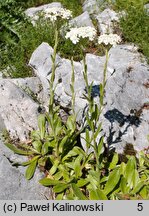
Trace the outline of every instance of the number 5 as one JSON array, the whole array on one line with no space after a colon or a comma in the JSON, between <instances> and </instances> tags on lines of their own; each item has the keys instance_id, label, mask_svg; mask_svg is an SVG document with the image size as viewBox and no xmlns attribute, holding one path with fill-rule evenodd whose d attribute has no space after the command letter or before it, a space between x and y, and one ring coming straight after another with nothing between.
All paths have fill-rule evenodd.
<instances>
[{"instance_id":1,"label":"number 5","mask_svg":"<svg viewBox=\"0 0 149 216\"><path fill-rule=\"evenodd\" d=\"M138 211L142 211L143 209L143 203L138 203L137 211L138 209Z\"/></svg>"}]
</instances>

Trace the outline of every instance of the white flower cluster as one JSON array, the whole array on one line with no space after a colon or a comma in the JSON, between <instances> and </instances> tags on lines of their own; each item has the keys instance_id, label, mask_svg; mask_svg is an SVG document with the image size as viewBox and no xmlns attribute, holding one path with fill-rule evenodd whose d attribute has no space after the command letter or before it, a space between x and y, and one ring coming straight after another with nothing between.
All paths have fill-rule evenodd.
<instances>
[{"instance_id":1,"label":"white flower cluster","mask_svg":"<svg viewBox=\"0 0 149 216\"><path fill-rule=\"evenodd\" d=\"M72 16L72 12L69 10L63 8L57 7L53 7L51 8L47 8L43 10L45 11L43 11L45 15L43 16L46 18L51 18L49 19L53 22L57 21L58 18L66 19L67 20L71 18Z\"/></svg>"},{"instance_id":2,"label":"white flower cluster","mask_svg":"<svg viewBox=\"0 0 149 216\"><path fill-rule=\"evenodd\" d=\"M70 28L72 29L68 32L67 33L65 37L66 39L70 39L72 42L74 44L78 43L81 38L87 38L91 41L93 41L96 35L96 31L94 27L87 26L87 27Z\"/></svg>"},{"instance_id":3,"label":"white flower cluster","mask_svg":"<svg viewBox=\"0 0 149 216\"><path fill-rule=\"evenodd\" d=\"M108 44L114 46L120 42L121 42L121 40L120 36L119 36L116 34L104 34L98 37L98 44L102 44L103 42L103 44L108 45Z\"/></svg>"}]
</instances>

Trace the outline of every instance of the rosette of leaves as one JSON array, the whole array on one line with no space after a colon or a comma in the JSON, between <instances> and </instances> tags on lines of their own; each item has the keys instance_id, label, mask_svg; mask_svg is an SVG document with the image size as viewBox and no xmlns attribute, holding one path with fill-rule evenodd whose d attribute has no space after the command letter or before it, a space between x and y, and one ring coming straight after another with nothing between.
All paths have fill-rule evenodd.
<instances>
[{"instance_id":1,"label":"rosette of leaves","mask_svg":"<svg viewBox=\"0 0 149 216\"><path fill-rule=\"evenodd\" d=\"M130 200L139 199L149 199L149 173L148 169L149 165L149 155L145 155L142 151L137 159L133 156L127 156L128 160L125 164L124 162L120 163L118 154L114 153L110 160L103 156L101 152L101 159L100 172L95 171L96 166L94 157L92 152L88 155L79 147L75 146L62 160L60 164L56 160L53 165L49 172L48 176L40 181L42 185L50 187L52 186L56 199L69 199L74 200L76 199L83 200L87 199L92 200L119 200L132 199Z\"/></svg>"},{"instance_id":2,"label":"rosette of leaves","mask_svg":"<svg viewBox=\"0 0 149 216\"><path fill-rule=\"evenodd\" d=\"M32 131L31 138L31 145L24 144L20 145L17 147L11 144L7 143L6 144L7 147L11 149L14 153L22 155L29 156L29 160L28 161L21 164L22 165L27 167L25 176L28 180L32 178L35 172L37 166L43 167L45 169L49 169L53 170L52 174L56 171L57 167L61 162L63 158L73 147L77 142L77 136L78 138L80 132L76 130L76 124L75 120L73 116L69 116L67 121L64 126L61 118L60 118L58 113L59 107L55 107L53 114L53 115L52 119L49 114L40 114L38 118L38 124L39 130Z\"/></svg>"}]
</instances>

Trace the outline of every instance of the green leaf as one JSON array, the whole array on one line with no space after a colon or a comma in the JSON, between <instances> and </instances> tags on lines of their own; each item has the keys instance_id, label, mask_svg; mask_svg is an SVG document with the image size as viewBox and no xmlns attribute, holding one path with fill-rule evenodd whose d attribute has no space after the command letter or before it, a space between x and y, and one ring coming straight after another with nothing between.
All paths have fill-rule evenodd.
<instances>
[{"instance_id":1,"label":"green leaf","mask_svg":"<svg viewBox=\"0 0 149 216\"><path fill-rule=\"evenodd\" d=\"M88 149L90 146L90 141L91 143L89 131L87 128L85 131L86 138L85 139L87 147Z\"/></svg>"},{"instance_id":2,"label":"green leaf","mask_svg":"<svg viewBox=\"0 0 149 216\"><path fill-rule=\"evenodd\" d=\"M49 172L50 172L51 175L53 175L56 171L58 167L59 163L59 160L58 159L54 161L54 163Z\"/></svg>"},{"instance_id":3,"label":"green leaf","mask_svg":"<svg viewBox=\"0 0 149 216\"><path fill-rule=\"evenodd\" d=\"M79 155L82 154L85 158L86 154L83 149L77 146L76 145L73 149L74 152L77 152L75 153Z\"/></svg>"},{"instance_id":4,"label":"green leaf","mask_svg":"<svg viewBox=\"0 0 149 216\"><path fill-rule=\"evenodd\" d=\"M102 106L103 102L104 90L104 88L102 84L100 84L100 103Z\"/></svg>"},{"instance_id":5,"label":"green leaf","mask_svg":"<svg viewBox=\"0 0 149 216\"><path fill-rule=\"evenodd\" d=\"M144 181L140 181L142 182L139 182L136 186L131 192L131 194L137 194L145 185Z\"/></svg>"},{"instance_id":6,"label":"green leaf","mask_svg":"<svg viewBox=\"0 0 149 216\"><path fill-rule=\"evenodd\" d=\"M148 191L147 186L144 186L141 190L139 194L141 195L143 199L146 199L148 196Z\"/></svg>"},{"instance_id":7,"label":"green leaf","mask_svg":"<svg viewBox=\"0 0 149 216\"><path fill-rule=\"evenodd\" d=\"M59 115L54 123L55 131L55 133L58 137L61 132L62 130L62 123L60 117L59 119Z\"/></svg>"},{"instance_id":8,"label":"green leaf","mask_svg":"<svg viewBox=\"0 0 149 216\"><path fill-rule=\"evenodd\" d=\"M67 127L70 131L75 131L76 127L76 123L74 117L73 116L69 116L66 123Z\"/></svg>"},{"instance_id":9,"label":"green leaf","mask_svg":"<svg viewBox=\"0 0 149 216\"><path fill-rule=\"evenodd\" d=\"M92 120L93 120L97 121L99 116L99 109L96 103L94 107L94 112L92 114Z\"/></svg>"},{"instance_id":10,"label":"green leaf","mask_svg":"<svg viewBox=\"0 0 149 216\"><path fill-rule=\"evenodd\" d=\"M63 157L62 161L68 160L67 159L81 154L85 156L86 156L85 152L79 147L75 146L71 151L69 151L67 155Z\"/></svg>"},{"instance_id":11,"label":"green leaf","mask_svg":"<svg viewBox=\"0 0 149 216\"><path fill-rule=\"evenodd\" d=\"M65 183L60 183L58 184L53 187L53 191L56 193L61 193L66 189L70 186L69 185Z\"/></svg>"},{"instance_id":12,"label":"green leaf","mask_svg":"<svg viewBox=\"0 0 149 216\"><path fill-rule=\"evenodd\" d=\"M109 169L111 170L115 168L117 163L118 163L118 155L119 154L115 153L110 164Z\"/></svg>"},{"instance_id":13,"label":"green leaf","mask_svg":"<svg viewBox=\"0 0 149 216\"><path fill-rule=\"evenodd\" d=\"M76 184L72 183L71 185L74 193L76 197L78 197L79 200L87 200L87 198L82 192Z\"/></svg>"},{"instance_id":14,"label":"green leaf","mask_svg":"<svg viewBox=\"0 0 149 216\"><path fill-rule=\"evenodd\" d=\"M61 172L63 176L64 180L69 181L70 181L70 170L68 170L68 166L66 166L66 162L64 167L61 163L59 166L60 167L58 167Z\"/></svg>"},{"instance_id":15,"label":"green leaf","mask_svg":"<svg viewBox=\"0 0 149 216\"><path fill-rule=\"evenodd\" d=\"M46 156L42 157L40 157L38 161L38 165L43 166L43 168L46 164L47 159L48 161L48 157Z\"/></svg>"},{"instance_id":16,"label":"green leaf","mask_svg":"<svg viewBox=\"0 0 149 216\"><path fill-rule=\"evenodd\" d=\"M38 182L44 186L53 186L58 184L61 182L59 180L55 180L48 178L44 178L42 179Z\"/></svg>"},{"instance_id":17,"label":"green leaf","mask_svg":"<svg viewBox=\"0 0 149 216\"><path fill-rule=\"evenodd\" d=\"M125 177L127 181L129 187L132 188L133 186L133 177L135 170L136 165L136 161L134 156L131 156L128 161L126 167L125 173Z\"/></svg>"},{"instance_id":18,"label":"green leaf","mask_svg":"<svg viewBox=\"0 0 149 216\"><path fill-rule=\"evenodd\" d=\"M120 166L120 174L124 176L126 167L126 165L123 161Z\"/></svg>"},{"instance_id":19,"label":"green leaf","mask_svg":"<svg viewBox=\"0 0 149 216\"><path fill-rule=\"evenodd\" d=\"M90 191L89 196L90 200L107 200L108 199L106 195L105 195L103 191L98 188L98 189Z\"/></svg>"},{"instance_id":20,"label":"green leaf","mask_svg":"<svg viewBox=\"0 0 149 216\"><path fill-rule=\"evenodd\" d=\"M93 176L89 174L87 177L87 179L90 183L91 186L93 190L96 190L99 184L97 179Z\"/></svg>"},{"instance_id":21,"label":"green leaf","mask_svg":"<svg viewBox=\"0 0 149 216\"><path fill-rule=\"evenodd\" d=\"M112 191L113 191L116 186L118 183L120 179L120 173L119 169L116 169L112 171L109 176L108 181L107 181L104 189L104 193L107 195L108 194Z\"/></svg>"},{"instance_id":22,"label":"green leaf","mask_svg":"<svg viewBox=\"0 0 149 216\"><path fill-rule=\"evenodd\" d=\"M35 150L39 153L41 152L42 144L40 140L37 140L32 143L32 144Z\"/></svg>"},{"instance_id":23,"label":"green leaf","mask_svg":"<svg viewBox=\"0 0 149 216\"><path fill-rule=\"evenodd\" d=\"M40 138L40 132L38 131L32 131L31 134L31 138L34 140L40 140L41 136Z\"/></svg>"},{"instance_id":24,"label":"green leaf","mask_svg":"<svg viewBox=\"0 0 149 216\"><path fill-rule=\"evenodd\" d=\"M101 178L100 183L107 182L108 178L108 176L105 176Z\"/></svg>"},{"instance_id":25,"label":"green leaf","mask_svg":"<svg viewBox=\"0 0 149 216\"><path fill-rule=\"evenodd\" d=\"M31 151L26 151L19 149L13 145L8 143L4 144L11 150L15 153L21 155L27 155L25 156L29 155L33 155L35 153Z\"/></svg>"},{"instance_id":26,"label":"green leaf","mask_svg":"<svg viewBox=\"0 0 149 216\"><path fill-rule=\"evenodd\" d=\"M63 152L63 148L67 141L69 137L70 136L64 136L64 137L61 141L59 145L59 150L61 154Z\"/></svg>"},{"instance_id":27,"label":"green leaf","mask_svg":"<svg viewBox=\"0 0 149 216\"><path fill-rule=\"evenodd\" d=\"M98 145L98 158L104 151L103 143L104 137L101 137L99 142Z\"/></svg>"},{"instance_id":28,"label":"green leaf","mask_svg":"<svg viewBox=\"0 0 149 216\"><path fill-rule=\"evenodd\" d=\"M102 123L101 122L98 126L94 135L95 139L96 139L100 132L102 128L100 127L102 127Z\"/></svg>"},{"instance_id":29,"label":"green leaf","mask_svg":"<svg viewBox=\"0 0 149 216\"><path fill-rule=\"evenodd\" d=\"M89 115L86 115L86 119L87 123L92 131L94 131L94 126L93 121L90 120L88 116Z\"/></svg>"},{"instance_id":30,"label":"green leaf","mask_svg":"<svg viewBox=\"0 0 149 216\"><path fill-rule=\"evenodd\" d=\"M30 164L26 170L25 176L27 180L30 180L33 176L36 169L37 164L38 160L37 158L36 160L35 160L31 163Z\"/></svg>"},{"instance_id":31,"label":"green leaf","mask_svg":"<svg viewBox=\"0 0 149 216\"><path fill-rule=\"evenodd\" d=\"M40 131L40 135L41 139L43 139L46 131L45 130L46 119L44 114L40 114L38 117L38 126Z\"/></svg>"},{"instance_id":32,"label":"green leaf","mask_svg":"<svg viewBox=\"0 0 149 216\"><path fill-rule=\"evenodd\" d=\"M64 193L60 193L56 196L55 200L63 200Z\"/></svg>"},{"instance_id":33,"label":"green leaf","mask_svg":"<svg viewBox=\"0 0 149 216\"><path fill-rule=\"evenodd\" d=\"M122 176L120 183L120 188L123 194L127 194L128 193L130 188L127 186L127 182L124 176Z\"/></svg>"},{"instance_id":34,"label":"green leaf","mask_svg":"<svg viewBox=\"0 0 149 216\"><path fill-rule=\"evenodd\" d=\"M32 159L25 162L21 163L22 166L27 166L33 162L34 161L39 159L40 157L40 155L33 157Z\"/></svg>"},{"instance_id":35,"label":"green leaf","mask_svg":"<svg viewBox=\"0 0 149 216\"><path fill-rule=\"evenodd\" d=\"M133 184L133 188L137 186L137 185L140 181L139 174L136 168L134 171L134 173L132 178Z\"/></svg>"},{"instance_id":36,"label":"green leaf","mask_svg":"<svg viewBox=\"0 0 149 216\"><path fill-rule=\"evenodd\" d=\"M82 179L84 178L80 179L77 181L77 185L78 187L82 187L88 184L90 182L86 179Z\"/></svg>"},{"instance_id":37,"label":"green leaf","mask_svg":"<svg viewBox=\"0 0 149 216\"><path fill-rule=\"evenodd\" d=\"M53 141L49 142L51 141L47 142L45 142L42 146L42 150L41 151L42 155L46 155L48 153L50 145L51 145L51 142L53 145Z\"/></svg>"},{"instance_id":38,"label":"green leaf","mask_svg":"<svg viewBox=\"0 0 149 216\"><path fill-rule=\"evenodd\" d=\"M63 175L62 171L59 171L55 173L53 177L54 177L55 180L57 180L61 179Z\"/></svg>"},{"instance_id":39,"label":"green leaf","mask_svg":"<svg viewBox=\"0 0 149 216\"><path fill-rule=\"evenodd\" d=\"M75 165L73 165L75 173L76 178L77 180L79 176L80 178L82 174L81 165L82 155L80 155L75 159L74 164Z\"/></svg>"}]
</instances>

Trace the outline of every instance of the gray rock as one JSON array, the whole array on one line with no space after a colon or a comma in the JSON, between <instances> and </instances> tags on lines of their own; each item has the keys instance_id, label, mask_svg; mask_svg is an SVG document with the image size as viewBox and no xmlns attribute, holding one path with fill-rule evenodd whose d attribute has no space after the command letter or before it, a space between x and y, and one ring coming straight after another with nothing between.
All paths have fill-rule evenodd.
<instances>
[{"instance_id":1,"label":"gray rock","mask_svg":"<svg viewBox=\"0 0 149 216\"><path fill-rule=\"evenodd\" d=\"M52 2L54 3L45 4L41 6L29 8L25 11L26 16L28 16L31 20L33 25L35 25L36 21L40 18L39 17L38 13L43 11L44 10L48 8L57 7L62 7L61 3L59 2Z\"/></svg>"},{"instance_id":2,"label":"gray rock","mask_svg":"<svg viewBox=\"0 0 149 216\"><path fill-rule=\"evenodd\" d=\"M100 6L104 3L104 0L97 0L99 1L95 0L85 0L83 4L83 11L88 11L89 14L95 14L100 12L100 8L99 10Z\"/></svg>"},{"instance_id":3,"label":"gray rock","mask_svg":"<svg viewBox=\"0 0 149 216\"><path fill-rule=\"evenodd\" d=\"M70 24L71 25L76 27L89 26L93 27L94 26L88 12L86 10L85 12L78 16L73 19L69 22Z\"/></svg>"},{"instance_id":4,"label":"gray rock","mask_svg":"<svg viewBox=\"0 0 149 216\"><path fill-rule=\"evenodd\" d=\"M48 106L48 102L49 94L49 84L48 80L50 80L52 63L51 56L53 53L53 49L46 43L42 43L34 52L31 57L29 64L34 70L35 75L40 79L43 86L43 88L45 99L45 106ZM57 67L55 77L55 81L54 85L56 86L55 93L55 99L59 102L61 106L66 107L70 107L71 97L70 85L72 70L71 61L67 59L61 59L57 54L56 64L57 62ZM76 91L76 96L78 97L83 94L82 93L83 89L85 88L85 84L83 79L82 68L82 64L78 62L74 62L74 65L76 77L75 87Z\"/></svg>"},{"instance_id":5,"label":"gray rock","mask_svg":"<svg viewBox=\"0 0 149 216\"><path fill-rule=\"evenodd\" d=\"M3 78L3 74L4 73L0 72L0 79Z\"/></svg>"},{"instance_id":6,"label":"gray rock","mask_svg":"<svg viewBox=\"0 0 149 216\"><path fill-rule=\"evenodd\" d=\"M110 56L109 61L109 66L114 69L114 73L107 79L105 99L106 104L103 115L103 127L106 132L107 139L110 146L115 148L122 153L123 147L126 143L132 143L137 151L141 150L149 145L147 138L147 136L149 129L149 121L143 116L149 114L149 110L147 109L145 105L149 100L149 89L144 85L148 83L149 72L149 68L147 64L141 62L140 55L137 51L135 47L128 45L120 45L111 49L109 53Z\"/></svg>"},{"instance_id":7,"label":"gray rock","mask_svg":"<svg viewBox=\"0 0 149 216\"><path fill-rule=\"evenodd\" d=\"M149 143L147 139L147 135L149 134L149 111L148 107L149 101L149 90L148 86L149 76L149 68L145 61L143 61L142 56L137 52L137 48L132 45L119 45L109 51L109 58L107 72L107 80L105 92L105 106L103 112L101 116L100 121L102 121L103 129L102 134L106 135L105 136L105 140L111 148L115 148L117 152L122 153L125 145L129 143L133 144L135 150L139 151L149 146ZM104 57L98 57L91 54L86 54L86 61L88 68L88 73L89 81L94 83L93 87L95 87L101 83L103 76L103 71L105 59ZM84 148L85 143L82 137L81 141ZM97 104L97 99L96 93L94 99ZM100 139L101 134L98 135L97 139ZM85 134L82 134L84 138ZM90 149L91 152L94 149ZM98 72L96 71L98 67Z\"/></svg>"},{"instance_id":8,"label":"gray rock","mask_svg":"<svg viewBox=\"0 0 149 216\"><path fill-rule=\"evenodd\" d=\"M119 22L119 18L122 14L121 13L117 13L114 11L108 8L106 9L102 12L97 15L96 18L98 22L98 26L99 30L102 34L107 33L113 33L114 29L114 23L117 22L115 23Z\"/></svg>"},{"instance_id":9,"label":"gray rock","mask_svg":"<svg viewBox=\"0 0 149 216\"><path fill-rule=\"evenodd\" d=\"M148 16L149 14L149 3L147 4L145 4L144 7L147 12Z\"/></svg>"},{"instance_id":10,"label":"gray rock","mask_svg":"<svg viewBox=\"0 0 149 216\"><path fill-rule=\"evenodd\" d=\"M37 123L38 109L39 105L33 101L31 97L30 97L22 90L14 84L8 80L6 79L1 79L0 82L0 99L1 97L0 104L0 108L1 118L2 118L6 128L9 132L11 137L14 138L18 138L23 141L24 140L29 137L28 136L30 131L37 128Z\"/></svg>"},{"instance_id":11,"label":"gray rock","mask_svg":"<svg viewBox=\"0 0 149 216\"><path fill-rule=\"evenodd\" d=\"M15 162L20 161L18 162L24 161L24 157L16 155L6 147L5 147L4 143L0 140L0 200L41 200L46 199L46 196L50 197L50 195L49 190L38 183L38 182L42 177L43 179L43 175L37 168L37 170L33 178L29 181L26 180L24 176L25 171L25 167L20 167L12 166L13 159L16 159Z\"/></svg>"},{"instance_id":12,"label":"gray rock","mask_svg":"<svg viewBox=\"0 0 149 216\"><path fill-rule=\"evenodd\" d=\"M6 129L5 126L3 119L0 114L0 130L1 132Z\"/></svg>"},{"instance_id":13,"label":"gray rock","mask_svg":"<svg viewBox=\"0 0 149 216\"><path fill-rule=\"evenodd\" d=\"M48 106L49 92L49 87L48 76L51 72L52 68L52 61L51 56L53 53L53 48L48 45L48 43L43 42L33 53L31 57L29 62L29 66L30 66L33 68L34 72L36 75L40 80L42 84L43 90L43 100L42 100L45 106ZM61 62L61 58L57 54L56 63L58 66Z\"/></svg>"},{"instance_id":14,"label":"gray rock","mask_svg":"<svg viewBox=\"0 0 149 216\"><path fill-rule=\"evenodd\" d=\"M43 103L43 90L42 92L43 88L40 80L38 77L29 77L25 78L22 78L6 79L10 81L16 85L24 91L25 91L25 93L29 95L35 102L38 102Z\"/></svg>"},{"instance_id":15,"label":"gray rock","mask_svg":"<svg viewBox=\"0 0 149 216\"><path fill-rule=\"evenodd\" d=\"M106 104L101 119L103 123L103 128L108 143L112 148L114 147L121 152L126 143L130 142L134 145L136 150L142 149L148 145L146 134L148 133L148 123L145 119L143 109L140 117L136 119L135 114L131 114L131 111L138 112L148 100L149 89L144 86L148 81L149 74L148 67L143 58L138 52L136 47L133 45L127 44L129 45L119 45L109 50L109 58L107 70L107 79L105 99ZM71 73L72 69L70 60L66 59L62 59L57 55L57 60L58 66L56 70L55 83L56 87L55 94L55 99L63 108L71 108L71 94L70 87ZM43 43L34 53L34 58L32 57L30 62L34 66L36 75L41 79L43 84L49 79L51 75L50 71L51 65L50 53L52 53L52 49L47 44ZM86 61L88 72L89 85L93 81L93 89L95 101L97 102L98 86L103 81L103 72L105 61L105 56L100 57L92 54L86 54ZM75 108L76 112L79 112L77 120L81 123L83 121L82 116L84 113L84 109L88 103L83 97L83 93L85 93L85 83L83 77L83 69L82 62L74 62L75 74L75 81L76 103ZM49 86L45 84L45 92L48 92ZM145 141L141 145L139 144L141 137ZM143 131L142 126L144 129L144 133L138 133L139 129ZM49 65L46 68L45 65Z\"/></svg>"}]
</instances>

